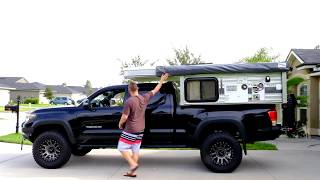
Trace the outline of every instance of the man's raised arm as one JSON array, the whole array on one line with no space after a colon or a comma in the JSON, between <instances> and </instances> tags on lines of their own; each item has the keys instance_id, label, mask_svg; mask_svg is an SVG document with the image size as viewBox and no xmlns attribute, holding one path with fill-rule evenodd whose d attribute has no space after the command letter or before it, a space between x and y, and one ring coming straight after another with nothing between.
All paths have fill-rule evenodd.
<instances>
[{"instance_id":1,"label":"man's raised arm","mask_svg":"<svg viewBox=\"0 0 320 180\"><path fill-rule=\"evenodd\" d=\"M157 86L151 91L153 94L154 96L158 91L159 93L159 91L162 86L163 82L167 80L169 76L169 74L167 73L163 74L162 74L159 82Z\"/></svg>"}]
</instances>

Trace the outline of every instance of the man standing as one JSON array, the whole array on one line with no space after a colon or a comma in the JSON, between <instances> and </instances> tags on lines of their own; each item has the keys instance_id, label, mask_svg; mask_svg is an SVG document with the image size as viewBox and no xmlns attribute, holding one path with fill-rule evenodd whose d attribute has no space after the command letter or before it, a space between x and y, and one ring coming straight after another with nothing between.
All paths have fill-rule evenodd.
<instances>
[{"instance_id":1,"label":"man standing","mask_svg":"<svg viewBox=\"0 0 320 180\"><path fill-rule=\"evenodd\" d=\"M125 103L121 118L119 122L119 128L123 130L120 137L118 144L118 149L121 153L124 159L129 163L130 171L123 176L136 177L135 171L138 169L139 152L142 140L144 128L145 128L145 111L151 97L155 95L160 89L164 81L166 81L168 77L168 73L161 75L160 81L156 87L151 91L142 95L139 94L137 85L135 82L131 82L128 87L130 97ZM131 155L130 149L133 153Z\"/></svg>"}]
</instances>

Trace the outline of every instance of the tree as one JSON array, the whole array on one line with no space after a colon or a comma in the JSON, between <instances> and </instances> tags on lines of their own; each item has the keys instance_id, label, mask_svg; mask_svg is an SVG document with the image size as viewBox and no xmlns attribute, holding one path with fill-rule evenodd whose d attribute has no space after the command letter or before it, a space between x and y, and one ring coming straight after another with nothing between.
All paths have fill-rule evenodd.
<instances>
[{"instance_id":1,"label":"tree","mask_svg":"<svg viewBox=\"0 0 320 180\"><path fill-rule=\"evenodd\" d=\"M91 82L88 80L87 79L85 86L84 85L86 93L87 96L91 94L93 91Z\"/></svg>"},{"instance_id":2,"label":"tree","mask_svg":"<svg viewBox=\"0 0 320 180\"><path fill-rule=\"evenodd\" d=\"M44 95L47 99L52 100L53 98L53 93L51 88L50 87L46 87Z\"/></svg>"},{"instance_id":3,"label":"tree","mask_svg":"<svg viewBox=\"0 0 320 180\"><path fill-rule=\"evenodd\" d=\"M266 48L262 48L260 49L252 56L246 57L240 60L239 62L242 63L250 63L267 62L273 62L280 56L278 55L270 55L269 50Z\"/></svg>"},{"instance_id":4,"label":"tree","mask_svg":"<svg viewBox=\"0 0 320 180\"><path fill-rule=\"evenodd\" d=\"M174 49L175 57L172 59L167 59L167 61L169 64L170 65L178 65L195 64L202 64L203 62L201 60L201 56L196 56L192 53L189 50L187 46L186 45L185 49Z\"/></svg>"},{"instance_id":5,"label":"tree","mask_svg":"<svg viewBox=\"0 0 320 180\"><path fill-rule=\"evenodd\" d=\"M142 60L140 56L136 56L134 57L128 61L121 61L122 65L121 63L121 68L120 75L123 75L124 73L124 69L134 67L142 67L148 64L148 62L150 66L152 66L158 61L154 61L149 63L149 60Z\"/></svg>"},{"instance_id":6,"label":"tree","mask_svg":"<svg viewBox=\"0 0 320 180\"><path fill-rule=\"evenodd\" d=\"M65 82L61 84L63 85L61 86L67 86L66 82Z\"/></svg>"},{"instance_id":7,"label":"tree","mask_svg":"<svg viewBox=\"0 0 320 180\"><path fill-rule=\"evenodd\" d=\"M320 44L316 45L314 49L320 49L320 45L318 45Z\"/></svg>"}]
</instances>

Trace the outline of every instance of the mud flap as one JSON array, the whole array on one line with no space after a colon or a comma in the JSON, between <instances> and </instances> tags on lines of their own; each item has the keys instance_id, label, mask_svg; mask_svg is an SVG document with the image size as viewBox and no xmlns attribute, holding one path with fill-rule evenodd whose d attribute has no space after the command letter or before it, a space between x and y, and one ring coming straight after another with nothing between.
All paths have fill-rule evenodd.
<instances>
[{"instance_id":1,"label":"mud flap","mask_svg":"<svg viewBox=\"0 0 320 180\"><path fill-rule=\"evenodd\" d=\"M246 144L244 141L242 142L244 154L247 155L247 151Z\"/></svg>"},{"instance_id":2,"label":"mud flap","mask_svg":"<svg viewBox=\"0 0 320 180\"><path fill-rule=\"evenodd\" d=\"M24 140L25 139L22 135L21 146L21 152L23 150L23 146Z\"/></svg>"}]
</instances>

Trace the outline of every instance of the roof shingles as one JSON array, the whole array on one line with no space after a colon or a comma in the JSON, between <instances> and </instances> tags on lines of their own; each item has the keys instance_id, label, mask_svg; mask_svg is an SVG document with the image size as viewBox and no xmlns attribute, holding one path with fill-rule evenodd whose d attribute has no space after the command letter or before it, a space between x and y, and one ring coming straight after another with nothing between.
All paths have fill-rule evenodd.
<instances>
[{"instance_id":1,"label":"roof shingles","mask_svg":"<svg viewBox=\"0 0 320 180\"><path fill-rule=\"evenodd\" d=\"M320 64L320 49L292 49L293 52L303 61L303 65L315 65Z\"/></svg>"}]
</instances>

